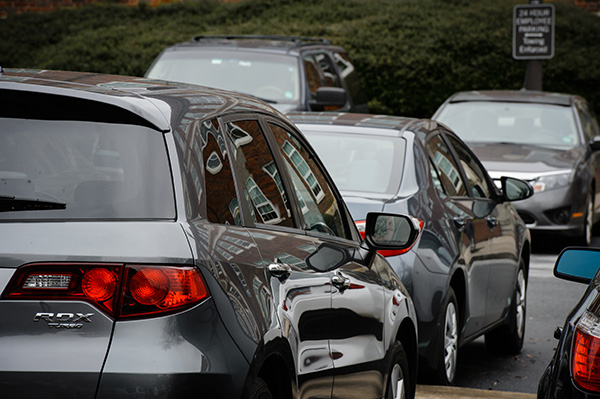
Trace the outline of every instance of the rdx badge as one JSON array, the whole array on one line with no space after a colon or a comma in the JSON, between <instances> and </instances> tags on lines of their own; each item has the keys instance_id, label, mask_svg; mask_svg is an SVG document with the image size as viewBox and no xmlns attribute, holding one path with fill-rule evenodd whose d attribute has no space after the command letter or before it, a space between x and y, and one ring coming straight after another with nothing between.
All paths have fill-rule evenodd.
<instances>
[{"instance_id":1,"label":"rdx badge","mask_svg":"<svg viewBox=\"0 0 600 399\"><path fill-rule=\"evenodd\" d=\"M34 322L45 321L50 328L59 328L72 329L74 328L79 329L83 327L84 322L91 323L90 319L95 313L85 313L87 314L79 313L37 313L33 320Z\"/></svg>"}]
</instances>

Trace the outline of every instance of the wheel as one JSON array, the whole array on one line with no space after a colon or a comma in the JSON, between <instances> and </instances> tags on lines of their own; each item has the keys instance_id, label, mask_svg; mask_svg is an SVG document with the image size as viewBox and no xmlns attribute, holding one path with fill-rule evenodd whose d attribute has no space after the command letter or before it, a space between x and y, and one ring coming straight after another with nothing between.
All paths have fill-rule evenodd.
<instances>
[{"instance_id":1,"label":"wheel","mask_svg":"<svg viewBox=\"0 0 600 399\"><path fill-rule=\"evenodd\" d=\"M414 392L415 385L410 380L409 366L406 354L400 341L395 343L396 348L394 351L394 358L389 375L387 390L385 398L388 399L413 399L415 395L415 390Z\"/></svg>"},{"instance_id":2,"label":"wheel","mask_svg":"<svg viewBox=\"0 0 600 399\"><path fill-rule=\"evenodd\" d=\"M269 387L263 379L256 377L252 386L249 392L247 399L273 399L273 396L271 392Z\"/></svg>"},{"instance_id":3,"label":"wheel","mask_svg":"<svg viewBox=\"0 0 600 399\"><path fill-rule=\"evenodd\" d=\"M494 353L515 355L521 351L524 341L526 318L526 294L527 284L524 266L524 262L521 258L519 265L513 298L507 323L490 332L485 335L485 340L486 346L489 351Z\"/></svg>"},{"instance_id":4,"label":"wheel","mask_svg":"<svg viewBox=\"0 0 600 399\"><path fill-rule=\"evenodd\" d=\"M437 362L437 369L434 376L436 384L443 385L454 385L457 367L458 351L459 329L459 318L458 303L453 289L449 287L448 297L444 310L443 329L443 333L440 338L441 340L440 350Z\"/></svg>"},{"instance_id":5,"label":"wheel","mask_svg":"<svg viewBox=\"0 0 600 399\"><path fill-rule=\"evenodd\" d=\"M594 203L592 199L592 194L588 194L586 199L585 212L583 224L583 229L578 241L579 241L578 245L586 246L590 246L592 238L593 230L593 221Z\"/></svg>"}]
</instances>

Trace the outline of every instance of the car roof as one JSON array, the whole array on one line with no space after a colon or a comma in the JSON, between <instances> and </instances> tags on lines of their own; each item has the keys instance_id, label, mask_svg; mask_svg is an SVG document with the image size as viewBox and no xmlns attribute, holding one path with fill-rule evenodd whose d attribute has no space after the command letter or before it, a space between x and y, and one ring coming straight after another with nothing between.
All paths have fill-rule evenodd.
<instances>
[{"instance_id":1,"label":"car roof","mask_svg":"<svg viewBox=\"0 0 600 399\"><path fill-rule=\"evenodd\" d=\"M458 92L452 95L447 101L448 103L469 102L482 101L491 102L509 102L532 103L550 104L554 105L569 106L573 103L575 97L578 96L568 94L548 92L528 90L488 90L484 91L470 91Z\"/></svg>"},{"instance_id":2,"label":"car roof","mask_svg":"<svg viewBox=\"0 0 600 399\"><path fill-rule=\"evenodd\" d=\"M303 50L311 49L324 48L341 52L345 52L341 47L332 45L329 39L299 36L263 35L199 35L194 37L189 41L176 44L165 49L167 51L171 50L195 48L196 49L205 47L210 48L217 47L221 49L229 48L232 49L242 49L252 51L285 53L287 54L298 53Z\"/></svg>"},{"instance_id":3,"label":"car roof","mask_svg":"<svg viewBox=\"0 0 600 399\"><path fill-rule=\"evenodd\" d=\"M369 130L364 129L366 134L375 133L378 129L382 135L383 130L398 132L396 134L400 135L407 130L416 131L429 131L435 129L441 123L427 119L420 119L409 117L386 115L351 113L319 112L293 112L285 115L297 125L308 125L337 126L363 128L368 128Z\"/></svg>"},{"instance_id":4,"label":"car roof","mask_svg":"<svg viewBox=\"0 0 600 399\"><path fill-rule=\"evenodd\" d=\"M18 93L30 99L34 96L51 95L115 107L135 117L146 124L158 130L167 131L171 129L170 118L175 117L182 118L181 112L193 112L196 119L202 119L233 112L244 112L279 113L275 109L253 97L214 88L137 77L81 72L26 69L0 69L0 89L6 101L11 101L6 95L8 90L13 97ZM78 111L70 111L75 115Z\"/></svg>"}]
</instances>

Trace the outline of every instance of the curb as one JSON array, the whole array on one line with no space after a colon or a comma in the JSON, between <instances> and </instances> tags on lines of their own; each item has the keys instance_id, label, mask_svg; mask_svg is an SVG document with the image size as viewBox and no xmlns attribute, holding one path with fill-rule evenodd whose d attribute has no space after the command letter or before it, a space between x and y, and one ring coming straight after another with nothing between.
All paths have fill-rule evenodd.
<instances>
[{"instance_id":1,"label":"curb","mask_svg":"<svg viewBox=\"0 0 600 399\"><path fill-rule=\"evenodd\" d=\"M536 399L538 395L534 394L509 392L467 388L425 385L418 385L416 391L415 399L482 399L486 398L501 399Z\"/></svg>"}]
</instances>

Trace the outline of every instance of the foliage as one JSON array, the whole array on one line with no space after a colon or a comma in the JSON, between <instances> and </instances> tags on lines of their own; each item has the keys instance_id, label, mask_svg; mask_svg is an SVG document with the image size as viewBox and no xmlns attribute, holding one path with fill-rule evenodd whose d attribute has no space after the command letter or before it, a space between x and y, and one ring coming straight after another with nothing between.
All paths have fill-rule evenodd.
<instances>
[{"instance_id":1,"label":"foliage","mask_svg":"<svg viewBox=\"0 0 600 399\"><path fill-rule=\"evenodd\" d=\"M374 112L420 117L429 117L444 99L455 91L485 89L520 89L523 84L526 62L512 59L512 24L514 0L302 0L242 0L233 3L214 0L196 0L151 7L144 5L130 7L109 3L43 13L31 13L13 16L0 23L0 64L4 67L15 67L77 70L142 76L153 60L165 46L188 40L197 34L283 34L325 37L348 50L361 75ZM600 115L600 18L567 3L554 2L556 10L555 57L543 62L543 86L545 90L581 94L593 103Z\"/></svg>"}]
</instances>

